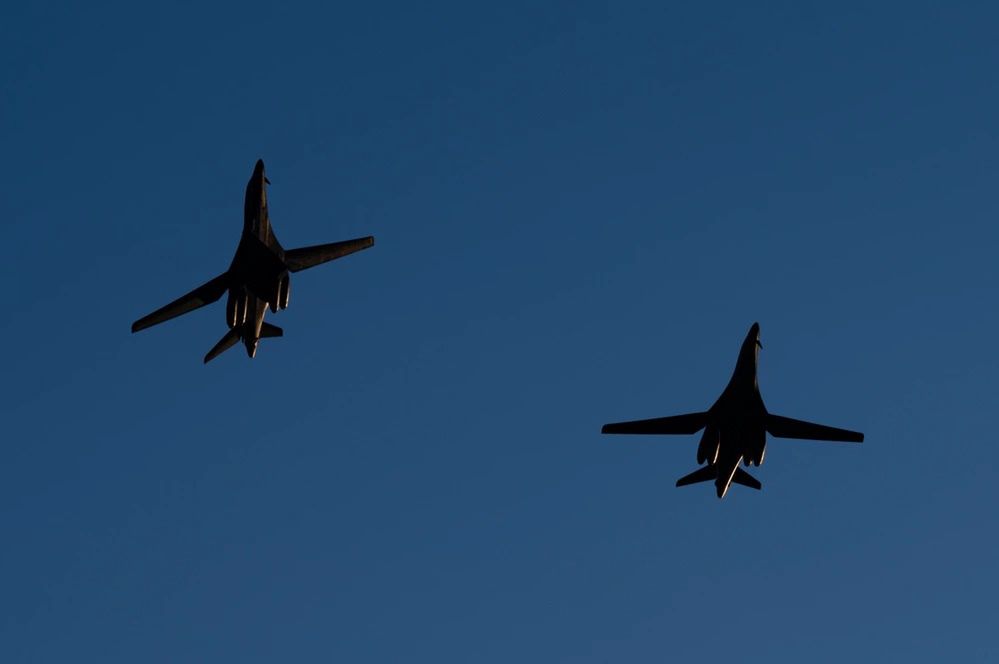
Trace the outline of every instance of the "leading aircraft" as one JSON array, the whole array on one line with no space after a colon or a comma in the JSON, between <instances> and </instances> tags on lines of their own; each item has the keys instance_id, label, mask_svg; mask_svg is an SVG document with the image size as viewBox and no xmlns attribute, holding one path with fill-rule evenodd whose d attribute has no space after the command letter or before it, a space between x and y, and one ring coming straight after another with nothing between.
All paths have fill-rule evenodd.
<instances>
[{"instance_id":1,"label":"leading aircraft","mask_svg":"<svg viewBox=\"0 0 999 664\"><path fill-rule=\"evenodd\" d=\"M708 411L658 418L608 424L601 427L604 434L693 434L704 428L697 452L697 463L707 464L676 481L676 487L713 480L718 498L723 498L733 482L758 490L763 487L758 480L739 467L740 462L757 466L763 463L768 431L773 437L862 443L864 438L862 433L816 424L772 414L767 411L760 393L757 377L758 355L761 348L759 323L753 323L742 345L733 375L723 393Z\"/></svg>"},{"instance_id":2,"label":"leading aircraft","mask_svg":"<svg viewBox=\"0 0 999 664\"><path fill-rule=\"evenodd\" d=\"M375 237L370 236L332 243L287 250L282 247L272 230L268 210L266 188L270 183L266 176L263 160L258 160L246 188L243 231L231 264L225 272L161 308L134 322L131 328L133 333L166 321L216 301L227 291L226 320L229 330L204 358L205 364L242 340L249 357L254 357L260 338L283 336L282 329L264 321L267 308L274 312L287 308L290 294L290 274L330 261L373 246Z\"/></svg>"}]
</instances>

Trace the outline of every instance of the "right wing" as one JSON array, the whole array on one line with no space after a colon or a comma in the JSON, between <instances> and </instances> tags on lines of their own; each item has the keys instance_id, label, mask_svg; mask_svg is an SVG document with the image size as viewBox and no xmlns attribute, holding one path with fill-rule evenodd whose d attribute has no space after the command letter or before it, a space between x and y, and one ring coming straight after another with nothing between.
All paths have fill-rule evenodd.
<instances>
[{"instance_id":1,"label":"right wing","mask_svg":"<svg viewBox=\"0 0 999 664\"><path fill-rule=\"evenodd\" d=\"M863 441L864 437L863 433L821 425L776 415L768 414L766 428L771 435L782 438L805 439L824 441L853 442L859 443Z\"/></svg>"},{"instance_id":2,"label":"right wing","mask_svg":"<svg viewBox=\"0 0 999 664\"><path fill-rule=\"evenodd\" d=\"M622 434L693 434L705 427L707 420L707 411L688 414L642 420L607 424L602 427L601 433Z\"/></svg>"},{"instance_id":3,"label":"right wing","mask_svg":"<svg viewBox=\"0 0 999 664\"><path fill-rule=\"evenodd\" d=\"M330 261L373 246L374 242L374 236L367 236L362 238L289 250L284 252L284 261L290 271L295 272L315 266L325 262Z\"/></svg>"},{"instance_id":4,"label":"right wing","mask_svg":"<svg viewBox=\"0 0 999 664\"><path fill-rule=\"evenodd\" d=\"M166 321L218 300L227 289L229 281L228 271L150 314L134 322L131 329L133 333Z\"/></svg>"}]
</instances>

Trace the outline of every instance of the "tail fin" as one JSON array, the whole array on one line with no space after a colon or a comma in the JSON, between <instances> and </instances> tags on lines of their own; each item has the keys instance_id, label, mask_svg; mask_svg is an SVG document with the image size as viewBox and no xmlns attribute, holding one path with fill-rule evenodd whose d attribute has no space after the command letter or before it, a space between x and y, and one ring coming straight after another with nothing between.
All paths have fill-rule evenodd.
<instances>
[{"instance_id":1,"label":"tail fin","mask_svg":"<svg viewBox=\"0 0 999 664\"><path fill-rule=\"evenodd\" d=\"M717 470L715 466L704 466L685 476L677 480L676 487L680 487L701 482L709 481L715 479L717 475Z\"/></svg>"},{"instance_id":2,"label":"tail fin","mask_svg":"<svg viewBox=\"0 0 999 664\"><path fill-rule=\"evenodd\" d=\"M238 342L240 338L240 331L238 327L229 330L204 357L204 363L207 363L222 353L230 348Z\"/></svg>"},{"instance_id":3,"label":"tail fin","mask_svg":"<svg viewBox=\"0 0 999 664\"><path fill-rule=\"evenodd\" d=\"M283 330L279 327L263 321L260 333L260 338L279 337L283 337Z\"/></svg>"}]
</instances>

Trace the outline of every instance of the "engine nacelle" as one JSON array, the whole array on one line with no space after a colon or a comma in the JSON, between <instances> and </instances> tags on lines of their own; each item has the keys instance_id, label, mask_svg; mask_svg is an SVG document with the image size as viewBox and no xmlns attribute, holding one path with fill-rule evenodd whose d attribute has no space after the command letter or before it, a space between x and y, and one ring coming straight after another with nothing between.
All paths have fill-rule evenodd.
<instances>
[{"instance_id":1,"label":"engine nacelle","mask_svg":"<svg viewBox=\"0 0 999 664\"><path fill-rule=\"evenodd\" d=\"M760 466L763 462L765 456L766 446L766 433L764 429L754 440L751 440L747 446L748 453L745 457L745 461L747 466L751 463L756 466Z\"/></svg>"},{"instance_id":2,"label":"engine nacelle","mask_svg":"<svg viewBox=\"0 0 999 664\"><path fill-rule=\"evenodd\" d=\"M241 289L230 289L228 295L226 307L226 317L228 326L230 329L242 324L245 320L247 309L247 297L245 292Z\"/></svg>"},{"instance_id":3,"label":"engine nacelle","mask_svg":"<svg viewBox=\"0 0 999 664\"><path fill-rule=\"evenodd\" d=\"M697 462L700 464L706 461L712 466L717 460L720 447L720 436L717 428L709 424L705 429L698 447L697 454Z\"/></svg>"},{"instance_id":4,"label":"engine nacelle","mask_svg":"<svg viewBox=\"0 0 999 664\"><path fill-rule=\"evenodd\" d=\"M232 289L228 293L226 304L226 318L227 326L231 329L235 327L236 317L236 303Z\"/></svg>"},{"instance_id":5,"label":"engine nacelle","mask_svg":"<svg viewBox=\"0 0 999 664\"><path fill-rule=\"evenodd\" d=\"M290 280L287 270L279 276L273 292L268 303L271 311L275 313L280 309L285 309L288 305L288 300L290 293Z\"/></svg>"},{"instance_id":6,"label":"engine nacelle","mask_svg":"<svg viewBox=\"0 0 999 664\"><path fill-rule=\"evenodd\" d=\"M280 309L287 309L290 297L290 276L286 272L281 279L278 291L278 305Z\"/></svg>"}]
</instances>

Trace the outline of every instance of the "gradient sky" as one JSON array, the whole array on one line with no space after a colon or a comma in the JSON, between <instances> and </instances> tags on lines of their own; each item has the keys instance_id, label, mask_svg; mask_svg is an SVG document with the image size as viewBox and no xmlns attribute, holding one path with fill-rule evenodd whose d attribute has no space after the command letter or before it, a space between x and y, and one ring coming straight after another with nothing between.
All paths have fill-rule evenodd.
<instances>
[{"instance_id":1,"label":"gradient sky","mask_svg":"<svg viewBox=\"0 0 999 664\"><path fill-rule=\"evenodd\" d=\"M999 136L999 11L994 3L893 3L404 3L8 3L0 12L0 177L4 200L2 441L0 467L0 662L658 663L666 660L996 662L999 652L996 420ZM241 230L243 189L258 156L267 162L274 229L287 248L375 234L376 248L293 277L291 309L272 318L286 337L265 341L252 362L237 348L205 367L200 359L225 331L222 303L134 336L129 323L226 269ZM601 437L601 423L704 410L725 387L742 338L755 320L762 324L761 389L771 412L866 432L864 446L771 439L758 493L737 485L719 502L710 484L675 490L674 480L694 469L697 437Z\"/></svg>"}]
</instances>

